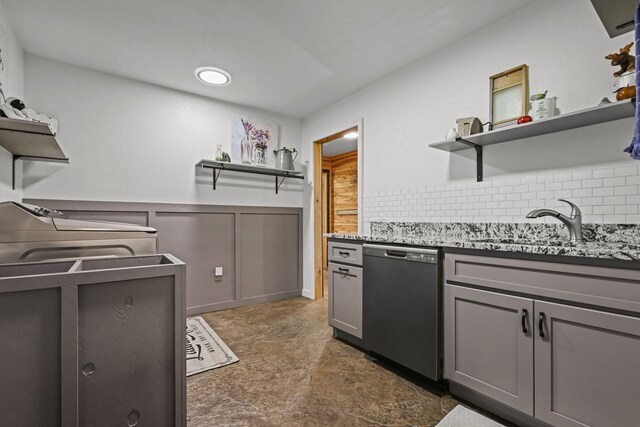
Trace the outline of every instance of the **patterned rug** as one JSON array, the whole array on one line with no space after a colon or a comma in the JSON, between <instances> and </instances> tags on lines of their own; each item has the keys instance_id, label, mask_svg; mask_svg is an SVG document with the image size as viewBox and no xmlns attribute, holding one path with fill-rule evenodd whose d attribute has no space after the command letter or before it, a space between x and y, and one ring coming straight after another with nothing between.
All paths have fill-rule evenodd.
<instances>
[{"instance_id":1,"label":"patterned rug","mask_svg":"<svg viewBox=\"0 0 640 427\"><path fill-rule=\"evenodd\" d=\"M187 376L228 365L240 361L236 356L215 332L211 328L201 316L187 318L186 337L187 343L186 348Z\"/></svg>"},{"instance_id":2,"label":"patterned rug","mask_svg":"<svg viewBox=\"0 0 640 427\"><path fill-rule=\"evenodd\" d=\"M503 427L503 424L498 423L472 410L458 404L454 409L445 416L435 427Z\"/></svg>"}]
</instances>

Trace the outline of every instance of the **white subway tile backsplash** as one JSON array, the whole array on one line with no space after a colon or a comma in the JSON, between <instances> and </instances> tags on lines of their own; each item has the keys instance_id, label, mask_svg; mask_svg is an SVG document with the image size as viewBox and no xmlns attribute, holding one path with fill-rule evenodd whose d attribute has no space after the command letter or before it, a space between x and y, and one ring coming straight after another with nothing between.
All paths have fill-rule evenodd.
<instances>
[{"instance_id":1,"label":"white subway tile backsplash","mask_svg":"<svg viewBox=\"0 0 640 427\"><path fill-rule=\"evenodd\" d=\"M616 206L615 207L615 214L637 214L638 212L638 206L636 205L618 205Z\"/></svg>"},{"instance_id":2,"label":"white subway tile backsplash","mask_svg":"<svg viewBox=\"0 0 640 427\"><path fill-rule=\"evenodd\" d=\"M603 185L606 187L621 186L626 184L626 182L625 177L617 177L615 178L609 178L603 179Z\"/></svg>"},{"instance_id":3,"label":"white subway tile backsplash","mask_svg":"<svg viewBox=\"0 0 640 427\"><path fill-rule=\"evenodd\" d=\"M555 223L553 218L529 220L524 217L532 209L546 207L569 213L568 206L556 200L560 198L568 199L580 206L584 222L609 223L640 223L640 166L628 166L543 174L487 181L401 189L368 193L364 195L364 217L366 222L380 221L479 222L538 222Z\"/></svg>"},{"instance_id":4,"label":"white subway tile backsplash","mask_svg":"<svg viewBox=\"0 0 640 427\"><path fill-rule=\"evenodd\" d=\"M627 167L623 167L615 168L614 170L614 174L616 177L623 176L627 176L636 175L638 174L638 170L637 166L631 166Z\"/></svg>"},{"instance_id":5,"label":"white subway tile backsplash","mask_svg":"<svg viewBox=\"0 0 640 427\"><path fill-rule=\"evenodd\" d=\"M582 188L582 182L580 181L565 181L567 182L563 182L562 188L565 189L575 189Z\"/></svg>"},{"instance_id":6,"label":"white subway tile backsplash","mask_svg":"<svg viewBox=\"0 0 640 427\"><path fill-rule=\"evenodd\" d=\"M578 172L573 172L572 175L572 180L588 180L592 178L592 171L580 171Z\"/></svg>"},{"instance_id":7,"label":"white subway tile backsplash","mask_svg":"<svg viewBox=\"0 0 640 427\"><path fill-rule=\"evenodd\" d=\"M638 186L618 186L620 187L615 187L615 195L634 195L638 194Z\"/></svg>"},{"instance_id":8,"label":"white subway tile backsplash","mask_svg":"<svg viewBox=\"0 0 640 427\"><path fill-rule=\"evenodd\" d=\"M599 169L593 171L593 178L609 178L614 176L614 172L613 169Z\"/></svg>"},{"instance_id":9,"label":"white subway tile backsplash","mask_svg":"<svg viewBox=\"0 0 640 427\"><path fill-rule=\"evenodd\" d=\"M594 188L593 191L593 196L613 196L614 194L614 188L612 187L605 187L601 188Z\"/></svg>"}]
</instances>

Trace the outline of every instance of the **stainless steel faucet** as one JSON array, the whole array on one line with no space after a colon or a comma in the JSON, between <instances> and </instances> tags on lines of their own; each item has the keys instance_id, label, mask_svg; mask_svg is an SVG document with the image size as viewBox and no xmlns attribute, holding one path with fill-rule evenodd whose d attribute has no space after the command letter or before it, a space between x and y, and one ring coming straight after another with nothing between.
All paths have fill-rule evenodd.
<instances>
[{"instance_id":1,"label":"stainless steel faucet","mask_svg":"<svg viewBox=\"0 0 640 427\"><path fill-rule=\"evenodd\" d=\"M537 209L530 212L526 217L530 219L548 216L552 216L556 218L566 225L570 233L570 240L576 242L583 242L582 227L582 218L580 209L576 205L569 201L564 199L558 199L559 201L564 202L570 205L572 209L569 217L552 209Z\"/></svg>"}]
</instances>

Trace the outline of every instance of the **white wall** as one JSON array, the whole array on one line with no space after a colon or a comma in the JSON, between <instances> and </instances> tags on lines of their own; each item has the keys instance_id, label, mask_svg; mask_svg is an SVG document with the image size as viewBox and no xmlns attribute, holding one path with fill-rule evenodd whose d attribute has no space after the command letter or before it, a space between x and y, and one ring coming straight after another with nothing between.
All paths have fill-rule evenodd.
<instances>
[{"instance_id":1,"label":"white wall","mask_svg":"<svg viewBox=\"0 0 640 427\"><path fill-rule=\"evenodd\" d=\"M549 96L556 96L560 113L596 106L604 95L612 98L613 69L603 57L634 39L630 33L610 40L589 1L581 0L537 0L514 14L431 55L424 59L305 119L303 126L304 158L312 159L312 141L346 128L363 118L364 208L366 222L377 219L394 220L455 221L475 216L487 221L499 220L492 212L485 215L469 215L469 209L446 209L450 214L428 216L420 214L422 207L414 207L416 214L404 211L378 216L382 202L405 206L410 203L409 199L390 199L403 193L427 193L427 188L442 188L440 192L469 191L469 196L483 187L475 183L475 152L471 150L451 154L427 147L429 143L442 140L448 128L454 127L456 117L478 116L484 121L488 120L489 76L524 63L529 64L531 94L549 89ZM484 151L485 187L506 185L508 179L512 188L542 177L543 188L549 176L564 179L576 172L581 185L587 171L593 179L597 169L626 174L627 167L638 171L638 164L621 151L629 143L633 130L633 119L625 119L618 122L488 147ZM305 229L304 280L306 296L313 290L313 252L312 181L305 188ZM542 197L536 193L536 200L552 199L556 191L580 189L563 187L563 181ZM628 203L626 197L637 195L638 183L631 178L629 194L622 194L622 204ZM622 222L639 220L639 216L632 213L617 218ZM508 216L505 208L504 219L525 220L513 210ZM622 175L623 183L617 181L611 185L627 187L627 175ZM445 203L442 196L432 200L429 206ZM604 213L590 219L605 221Z\"/></svg>"},{"instance_id":2,"label":"white wall","mask_svg":"<svg viewBox=\"0 0 640 427\"><path fill-rule=\"evenodd\" d=\"M26 163L24 169L24 197L81 200L154 202L297 207L302 207L302 183L296 179L287 181L277 196L273 177L222 172L216 192L212 190L211 171L196 172L195 164L202 158L212 158L217 144L222 144L224 151L230 151L231 113L246 113L272 120L280 124L280 146L300 148L301 120L210 99L62 63L27 54L25 58L25 93L30 106L59 119L58 141L71 162L67 165L35 163Z\"/></svg>"},{"instance_id":3,"label":"white wall","mask_svg":"<svg viewBox=\"0 0 640 427\"><path fill-rule=\"evenodd\" d=\"M24 94L24 57L23 52L15 36L9 14L4 5L0 2L0 43L4 65L4 70L0 72L2 78L4 93L7 98L10 97L23 98ZM19 162L17 166L18 171L16 175L18 182L17 189L12 191L12 156L5 150L0 147L0 201L5 201L9 200L18 201L22 200L22 192L20 184L21 176Z\"/></svg>"}]
</instances>

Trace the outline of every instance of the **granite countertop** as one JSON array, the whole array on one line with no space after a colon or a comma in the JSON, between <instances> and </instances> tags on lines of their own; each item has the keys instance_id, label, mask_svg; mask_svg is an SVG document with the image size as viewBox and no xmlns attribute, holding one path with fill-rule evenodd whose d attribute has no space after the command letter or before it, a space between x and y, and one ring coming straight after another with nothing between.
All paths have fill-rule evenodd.
<instances>
[{"instance_id":1,"label":"granite countertop","mask_svg":"<svg viewBox=\"0 0 640 427\"><path fill-rule=\"evenodd\" d=\"M458 236L454 238L423 237L419 236L398 237L348 234L324 234L326 238L353 240L365 242L402 244L414 246L421 246L483 250L533 254L581 257L635 261L640 261L640 244L630 243L597 241L580 243L560 240L546 240L500 237L482 238Z\"/></svg>"}]
</instances>

